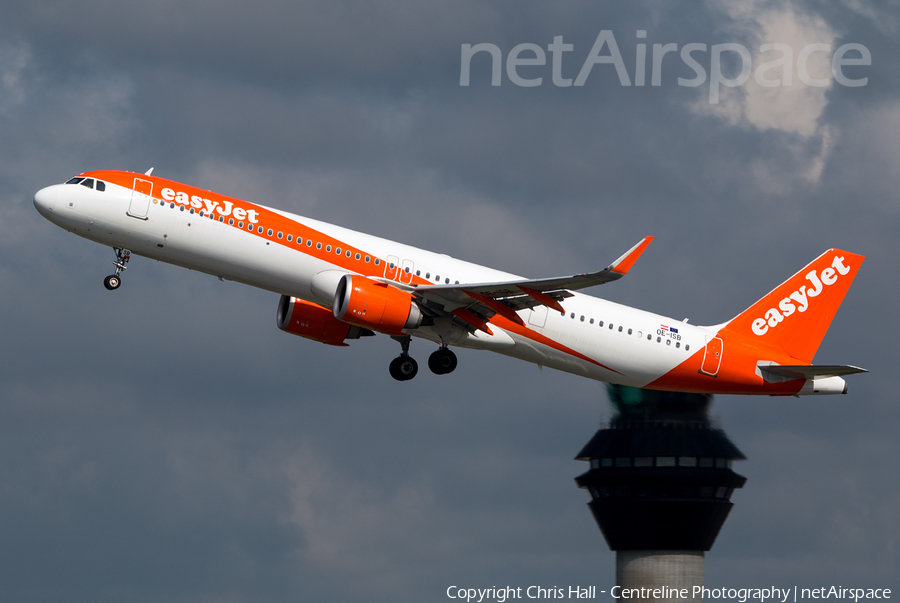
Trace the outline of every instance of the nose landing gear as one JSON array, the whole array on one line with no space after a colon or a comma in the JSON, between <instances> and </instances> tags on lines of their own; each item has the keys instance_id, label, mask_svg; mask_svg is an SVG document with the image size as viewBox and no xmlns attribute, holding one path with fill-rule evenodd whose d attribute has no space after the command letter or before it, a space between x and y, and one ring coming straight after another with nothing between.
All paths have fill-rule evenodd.
<instances>
[{"instance_id":1,"label":"nose landing gear","mask_svg":"<svg viewBox=\"0 0 900 603\"><path fill-rule=\"evenodd\" d=\"M104 285L107 290L116 290L121 284L120 273L126 269L126 266L131 256L131 250L119 248L113 248L116 254L116 260L114 263L116 270L114 274L106 277L104 280Z\"/></svg>"},{"instance_id":2,"label":"nose landing gear","mask_svg":"<svg viewBox=\"0 0 900 603\"><path fill-rule=\"evenodd\" d=\"M451 373L457 366L458 361L456 355L444 345L429 356L428 365L431 371L436 374L441 375Z\"/></svg>"}]
</instances>

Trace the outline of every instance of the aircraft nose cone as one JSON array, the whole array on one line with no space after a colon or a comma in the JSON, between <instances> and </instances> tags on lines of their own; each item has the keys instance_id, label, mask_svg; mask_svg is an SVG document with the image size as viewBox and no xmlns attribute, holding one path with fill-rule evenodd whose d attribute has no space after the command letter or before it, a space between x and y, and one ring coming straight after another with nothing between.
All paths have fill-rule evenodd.
<instances>
[{"instance_id":1,"label":"aircraft nose cone","mask_svg":"<svg viewBox=\"0 0 900 603\"><path fill-rule=\"evenodd\" d=\"M35 193L33 201L35 207L40 214L46 217L54 210L54 208L57 196L57 190L55 186L50 186L39 190Z\"/></svg>"}]
</instances>

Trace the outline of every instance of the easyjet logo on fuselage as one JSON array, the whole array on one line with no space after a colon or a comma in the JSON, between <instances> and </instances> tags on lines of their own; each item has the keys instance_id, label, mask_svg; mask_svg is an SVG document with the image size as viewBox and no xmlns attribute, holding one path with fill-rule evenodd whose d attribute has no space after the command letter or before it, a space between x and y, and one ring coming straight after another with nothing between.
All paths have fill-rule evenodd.
<instances>
[{"instance_id":1,"label":"easyjet logo on fuselage","mask_svg":"<svg viewBox=\"0 0 900 603\"><path fill-rule=\"evenodd\" d=\"M844 257L835 256L831 266L823 269L819 273L814 269L804 276L812 286L803 285L779 302L778 307L769 309L763 317L754 319L751 327L754 334L760 336L766 334L770 328L776 327L786 318L797 312L804 312L809 308L810 300L820 295L826 287L835 284L840 277L849 273L851 268L844 265Z\"/></svg>"},{"instance_id":2,"label":"easyjet logo on fuselage","mask_svg":"<svg viewBox=\"0 0 900 603\"><path fill-rule=\"evenodd\" d=\"M233 202L228 200L214 201L195 195L190 196L186 193L181 191L176 191L171 188L164 188L159 192L164 200L199 209L205 209L209 215L215 212L226 217L230 215L239 220L246 220L250 223L254 224L258 223L258 211L251 209L247 209L235 206Z\"/></svg>"}]
</instances>

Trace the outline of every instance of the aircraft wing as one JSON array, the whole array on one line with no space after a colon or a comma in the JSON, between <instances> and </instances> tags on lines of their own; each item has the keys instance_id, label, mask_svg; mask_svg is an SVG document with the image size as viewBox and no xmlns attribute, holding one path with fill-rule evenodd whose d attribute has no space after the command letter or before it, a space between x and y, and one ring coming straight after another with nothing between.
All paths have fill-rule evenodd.
<instances>
[{"instance_id":1,"label":"aircraft wing","mask_svg":"<svg viewBox=\"0 0 900 603\"><path fill-rule=\"evenodd\" d=\"M448 312L453 314L471 329L489 330L485 323L497 313L519 324L524 324L515 311L542 305L560 312L566 311L559 302L571 296L570 290L577 290L617 280L627 273L652 240L649 235L603 270L569 276L543 279L526 279L502 282L449 285L426 285L416 286L411 291L425 311L437 316Z\"/></svg>"}]
</instances>

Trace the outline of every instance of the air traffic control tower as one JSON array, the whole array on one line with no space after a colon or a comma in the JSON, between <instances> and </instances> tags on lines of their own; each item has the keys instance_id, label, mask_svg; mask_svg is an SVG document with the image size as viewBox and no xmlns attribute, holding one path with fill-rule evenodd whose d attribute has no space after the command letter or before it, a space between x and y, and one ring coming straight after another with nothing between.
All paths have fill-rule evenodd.
<instances>
[{"instance_id":1,"label":"air traffic control tower","mask_svg":"<svg viewBox=\"0 0 900 603\"><path fill-rule=\"evenodd\" d=\"M694 586L703 586L705 552L710 550L733 504L730 499L734 489L742 487L747 479L732 471L731 462L745 458L721 429L712 428L708 414L712 395L663 392L610 385L608 391L615 413L609 425L599 430L575 458L590 462L590 470L576 478L577 485L591 493L589 507L610 548L616 552L616 585L625 588L652 588L687 589L692 595ZM630 601L685 601L677 596L669 598L631 597Z\"/></svg>"}]
</instances>

